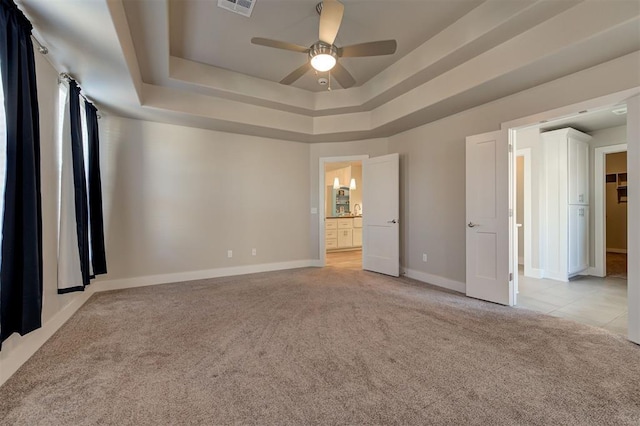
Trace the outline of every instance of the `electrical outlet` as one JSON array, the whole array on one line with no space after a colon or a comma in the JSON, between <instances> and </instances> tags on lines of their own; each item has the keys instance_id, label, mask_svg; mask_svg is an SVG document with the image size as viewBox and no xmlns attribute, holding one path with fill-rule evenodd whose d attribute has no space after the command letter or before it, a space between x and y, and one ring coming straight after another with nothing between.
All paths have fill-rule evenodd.
<instances>
[{"instance_id":1,"label":"electrical outlet","mask_svg":"<svg viewBox=\"0 0 640 426\"><path fill-rule=\"evenodd\" d=\"M423 262L427 262L427 254L425 253L424 252L422 258Z\"/></svg>"},{"instance_id":2,"label":"electrical outlet","mask_svg":"<svg viewBox=\"0 0 640 426\"><path fill-rule=\"evenodd\" d=\"M251 256L256 256L257 252L256 248L253 248L251 254L253 255Z\"/></svg>"},{"instance_id":3,"label":"electrical outlet","mask_svg":"<svg viewBox=\"0 0 640 426\"><path fill-rule=\"evenodd\" d=\"M232 250L228 250L227 252L227 256L228 258L232 258L233 254Z\"/></svg>"}]
</instances>

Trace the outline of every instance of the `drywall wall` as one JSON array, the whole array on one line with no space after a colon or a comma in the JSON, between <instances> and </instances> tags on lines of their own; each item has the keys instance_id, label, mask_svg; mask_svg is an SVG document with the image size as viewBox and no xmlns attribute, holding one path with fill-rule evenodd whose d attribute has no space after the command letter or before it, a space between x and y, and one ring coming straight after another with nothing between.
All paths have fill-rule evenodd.
<instances>
[{"instance_id":1,"label":"drywall wall","mask_svg":"<svg viewBox=\"0 0 640 426\"><path fill-rule=\"evenodd\" d=\"M60 315L65 315L64 310L86 296L81 293L72 293L64 295L57 295L57 243L59 188L59 146L57 137L58 131L58 73L37 51L35 57L40 119L41 179L43 239L42 243L43 267L43 291L42 328L24 336L14 334L5 341L0 352L0 384L4 382L39 346L57 327L46 326L54 322L63 321Z\"/></svg>"},{"instance_id":2,"label":"drywall wall","mask_svg":"<svg viewBox=\"0 0 640 426\"><path fill-rule=\"evenodd\" d=\"M618 202L618 197L617 182L606 183L606 247L607 251L620 252L626 253L627 247L627 202ZM611 174L626 173L627 169L627 153L625 152L606 154L606 174Z\"/></svg>"},{"instance_id":3,"label":"drywall wall","mask_svg":"<svg viewBox=\"0 0 640 426\"><path fill-rule=\"evenodd\" d=\"M308 144L240 135L109 116L101 122L102 169L105 200L105 236L109 272L107 280L163 275L262 264L309 260L309 201ZM227 250L232 250L232 258L227 257ZM254 247L257 255L251 255Z\"/></svg>"},{"instance_id":4,"label":"drywall wall","mask_svg":"<svg viewBox=\"0 0 640 426\"><path fill-rule=\"evenodd\" d=\"M497 130L502 123L638 86L640 82L637 63L629 62L629 58L624 57L562 78L434 122L389 138L389 152L400 152L401 159L401 263L405 268L439 280L461 283L466 282L465 271L465 140L466 136ZM422 253L428 253L428 263L422 262ZM614 79L609 78L612 73L621 77Z\"/></svg>"},{"instance_id":5,"label":"drywall wall","mask_svg":"<svg viewBox=\"0 0 640 426\"><path fill-rule=\"evenodd\" d=\"M331 157L345 157L363 155L368 155L372 157L383 155L388 153L388 140L384 138L338 143L321 143L311 144L309 147L308 167L309 171L309 183L308 192L310 195L310 205L308 206L307 213L311 218L309 229L310 238L309 247L312 259L320 260L319 245L319 227L320 221L324 222L323 209L319 202L319 170L320 158ZM318 213L308 213L313 209Z\"/></svg>"}]
</instances>

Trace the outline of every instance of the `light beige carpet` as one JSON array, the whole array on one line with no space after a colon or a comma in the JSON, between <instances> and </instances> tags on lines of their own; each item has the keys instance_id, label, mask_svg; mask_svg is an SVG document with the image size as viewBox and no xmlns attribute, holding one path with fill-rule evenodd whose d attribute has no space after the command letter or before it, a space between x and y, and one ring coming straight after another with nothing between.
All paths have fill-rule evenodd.
<instances>
[{"instance_id":1,"label":"light beige carpet","mask_svg":"<svg viewBox=\"0 0 640 426\"><path fill-rule=\"evenodd\" d=\"M408 279L394 279L368 272L325 268L276 272L95 294L0 390L0 423L6 425L97 425L232 424L287 425L327 424L624 425L640 425L640 347L603 330L524 310L498 306L439 290Z\"/></svg>"}]
</instances>

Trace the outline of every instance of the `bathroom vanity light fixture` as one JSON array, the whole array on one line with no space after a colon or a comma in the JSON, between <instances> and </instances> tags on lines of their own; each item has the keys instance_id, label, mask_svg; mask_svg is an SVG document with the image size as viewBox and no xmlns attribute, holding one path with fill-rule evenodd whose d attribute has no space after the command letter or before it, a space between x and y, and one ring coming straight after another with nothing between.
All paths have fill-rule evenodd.
<instances>
[{"instance_id":1,"label":"bathroom vanity light fixture","mask_svg":"<svg viewBox=\"0 0 640 426\"><path fill-rule=\"evenodd\" d=\"M350 182L350 189L354 190L355 188L356 190L356 182L355 178L352 178Z\"/></svg>"},{"instance_id":2,"label":"bathroom vanity light fixture","mask_svg":"<svg viewBox=\"0 0 640 426\"><path fill-rule=\"evenodd\" d=\"M333 188L335 189L339 189L340 187L340 185L338 177L335 177L334 179Z\"/></svg>"}]
</instances>

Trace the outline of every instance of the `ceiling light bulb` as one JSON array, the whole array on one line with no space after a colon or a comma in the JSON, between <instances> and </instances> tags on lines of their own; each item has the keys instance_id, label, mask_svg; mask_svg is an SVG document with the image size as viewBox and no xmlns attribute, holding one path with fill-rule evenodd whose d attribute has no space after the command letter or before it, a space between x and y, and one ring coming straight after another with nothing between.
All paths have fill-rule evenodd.
<instances>
[{"instance_id":1,"label":"ceiling light bulb","mask_svg":"<svg viewBox=\"0 0 640 426\"><path fill-rule=\"evenodd\" d=\"M338 177L335 177L334 179L333 188L335 189L339 189L340 187L340 185Z\"/></svg>"},{"instance_id":2,"label":"ceiling light bulb","mask_svg":"<svg viewBox=\"0 0 640 426\"><path fill-rule=\"evenodd\" d=\"M350 189L356 189L356 182L355 178L352 178L350 182Z\"/></svg>"},{"instance_id":3,"label":"ceiling light bulb","mask_svg":"<svg viewBox=\"0 0 640 426\"><path fill-rule=\"evenodd\" d=\"M319 54L311 58L311 64L314 69L320 72L325 72L331 70L335 66L336 62L336 58L329 54Z\"/></svg>"}]
</instances>

